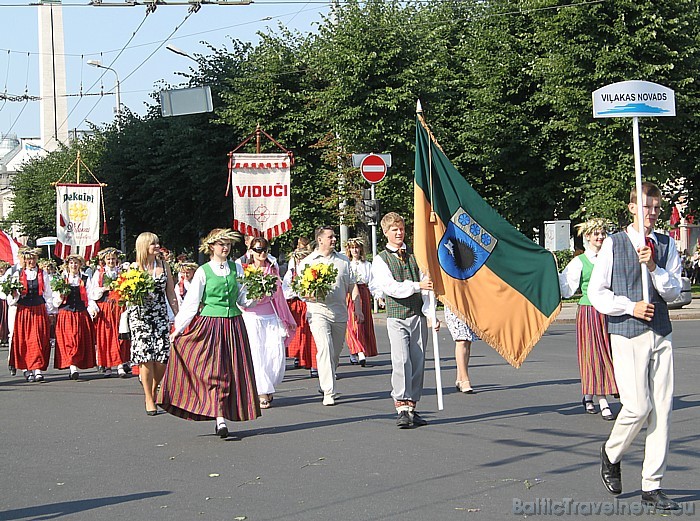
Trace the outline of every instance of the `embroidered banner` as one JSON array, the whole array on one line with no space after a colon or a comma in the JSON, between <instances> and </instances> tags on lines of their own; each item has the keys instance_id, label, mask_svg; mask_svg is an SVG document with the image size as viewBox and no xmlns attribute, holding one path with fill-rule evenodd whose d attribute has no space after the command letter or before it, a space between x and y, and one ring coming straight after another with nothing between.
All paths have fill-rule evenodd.
<instances>
[{"instance_id":1,"label":"embroidered banner","mask_svg":"<svg viewBox=\"0 0 700 521\"><path fill-rule=\"evenodd\" d=\"M56 232L57 240L53 254L62 259L71 254L80 254L88 260L95 256L100 247L99 235L100 231L101 186L93 184L56 184Z\"/></svg>"},{"instance_id":2,"label":"embroidered banner","mask_svg":"<svg viewBox=\"0 0 700 521\"><path fill-rule=\"evenodd\" d=\"M285 154L235 154L230 157L229 172L233 198L233 229L247 235L262 236L271 239L291 229L292 225L290 218L290 158Z\"/></svg>"}]
</instances>

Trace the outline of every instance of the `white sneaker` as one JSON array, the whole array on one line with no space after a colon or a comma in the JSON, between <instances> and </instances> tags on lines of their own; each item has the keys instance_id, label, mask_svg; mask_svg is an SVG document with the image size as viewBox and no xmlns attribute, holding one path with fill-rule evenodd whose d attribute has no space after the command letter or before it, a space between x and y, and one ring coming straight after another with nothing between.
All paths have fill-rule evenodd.
<instances>
[{"instance_id":1,"label":"white sneaker","mask_svg":"<svg viewBox=\"0 0 700 521\"><path fill-rule=\"evenodd\" d=\"M333 396L331 395L324 395L323 401L323 405L326 406L334 406L335 404L335 400Z\"/></svg>"}]
</instances>

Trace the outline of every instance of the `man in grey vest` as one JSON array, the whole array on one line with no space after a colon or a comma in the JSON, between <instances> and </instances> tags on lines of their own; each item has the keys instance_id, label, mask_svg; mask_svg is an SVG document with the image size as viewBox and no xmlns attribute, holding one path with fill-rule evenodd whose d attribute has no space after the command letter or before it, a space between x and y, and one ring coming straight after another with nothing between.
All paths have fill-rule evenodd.
<instances>
[{"instance_id":1,"label":"man in grey vest","mask_svg":"<svg viewBox=\"0 0 700 521\"><path fill-rule=\"evenodd\" d=\"M383 217L380 224L387 239L387 248L374 258L372 264L372 293L383 295L386 301L387 319L387 329L390 342L392 367L392 395L398 415L397 426L402 429L427 425L427 421L416 412L416 406L422 395L425 355L428 336L426 314L434 316L433 310L429 310L427 291L433 289L432 281L419 270L413 253L408 252L404 242L405 228L404 219L396 213L390 212ZM434 326L438 331L440 324L437 320Z\"/></svg>"},{"instance_id":2,"label":"man in grey vest","mask_svg":"<svg viewBox=\"0 0 700 521\"><path fill-rule=\"evenodd\" d=\"M667 497L661 488L661 481L666 468L673 395L673 360L671 326L667 304L679 296L681 288L681 262L674 240L668 236L652 232L660 212L661 193L656 185L644 182L642 186L644 224L638 223L636 190L631 190L628 208L634 217L633 223L623 232L619 232L605 239L592 273L588 289L588 296L593 306L600 312L609 316L608 323L615 375L622 406L609 438L601 448L601 479L609 492L616 495L622 492L620 461L642 427L646 426L645 454L642 469L642 503L658 510L678 510L679 505ZM644 302L642 295L642 263L648 267L650 303ZM646 246L638 247L642 240L641 229Z\"/></svg>"}]
</instances>

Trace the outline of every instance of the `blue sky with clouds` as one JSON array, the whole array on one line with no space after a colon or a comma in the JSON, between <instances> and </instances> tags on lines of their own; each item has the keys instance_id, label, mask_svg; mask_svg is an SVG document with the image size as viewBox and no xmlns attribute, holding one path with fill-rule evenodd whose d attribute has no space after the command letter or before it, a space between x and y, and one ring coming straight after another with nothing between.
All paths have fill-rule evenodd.
<instances>
[{"instance_id":1,"label":"blue sky with clouds","mask_svg":"<svg viewBox=\"0 0 700 521\"><path fill-rule=\"evenodd\" d=\"M146 17L146 6L122 7L94 7L81 3L63 2L63 17L69 117L67 124L69 129L88 129L86 121L98 124L113 120L115 74L88 65L87 60L99 60L107 66L116 58L111 66L117 71L121 84L121 103L132 111L143 114L151 93L160 89L162 82L175 86L183 81L175 72L189 70L195 63L166 49L166 45L170 44L191 54L209 54L203 40L217 47L225 46L231 37L256 43L258 32L274 31L281 25L304 32L312 31L317 23L330 12L330 2L260 1L247 6L203 5L199 11L188 17L188 6L160 6ZM0 92L15 95L39 96L38 25L37 8L18 0L0 0ZM4 101L0 98L0 134L16 134L20 137L40 137L39 101ZM102 96L70 96L81 93L86 94L106 93ZM130 44L119 54L132 36Z\"/></svg>"}]
</instances>

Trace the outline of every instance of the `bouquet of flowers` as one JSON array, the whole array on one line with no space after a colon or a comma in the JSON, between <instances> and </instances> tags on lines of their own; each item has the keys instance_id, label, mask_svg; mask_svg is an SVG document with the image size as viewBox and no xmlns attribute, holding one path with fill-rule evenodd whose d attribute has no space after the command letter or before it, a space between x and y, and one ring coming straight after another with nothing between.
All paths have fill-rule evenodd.
<instances>
[{"instance_id":1,"label":"bouquet of flowers","mask_svg":"<svg viewBox=\"0 0 700 521\"><path fill-rule=\"evenodd\" d=\"M127 303L137 305L142 305L146 296L155 290L155 284L153 278L149 273L133 268L131 268L119 274L118 278L110 284L110 289L115 291L119 306L125 306Z\"/></svg>"},{"instance_id":2,"label":"bouquet of flowers","mask_svg":"<svg viewBox=\"0 0 700 521\"><path fill-rule=\"evenodd\" d=\"M50 283L52 291L58 293L62 295L68 295L70 292L70 285L63 276L55 276Z\"/></svg>"},{"instance_id":3,"label":"bouquet of flowers","mask_svg":"<svg viewBox=\"0 0 700 521\"><path fill-rule=\"evenodd\" d=\"M292 288L296 293L305 298L312 297L318 300L324 300L335 283L338 272L337 268L332 264L319 263L306 266L301 273L294 278L292 284Z\"/></svg>"},{"instance_id":4,"label":"bouquet of flowers","mask_svg":"<svg viewBox=\"0 0 700 521\"><path fill-rule=\"evenodd\" d=\"M238 277L239 283L247 287L247 297L251 300L259 300L265 297L273 295L277 288L278 276L271 274L265 274L263 268L259 268L251 264L243 264L243 275Z\"/></svg>"},{"instance_id":5,"label":"bouquet of flowers","mask_svg":"<svg viewBox=\"0 0 700 521\"><path fill-rule=\"evenodd\" d=\"M15 290L21 293L24 289L22 283L18 280L11 277L1 283L0 284L0 291L6 295L11 295Z\"/></svg>"},{"instance_id":6,"label":"bouquet of flowers","mask_svg":"<svg viewBox=\"0 0 700 521\"><path fill-rule=\"evenodd\" d=\"M110 288L112 283L114 282L114 279L107 275L103 275L102 286L102 287L106 288Z\"/></svg>"}]
</instances>

